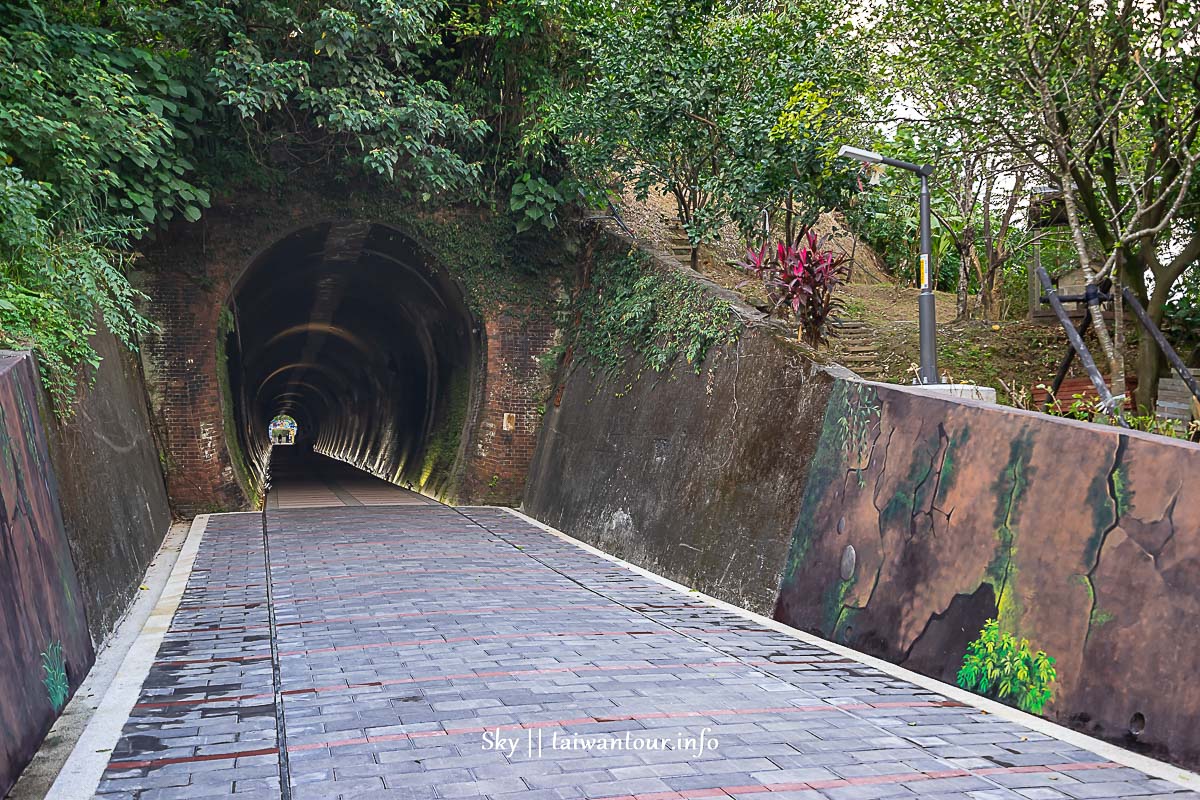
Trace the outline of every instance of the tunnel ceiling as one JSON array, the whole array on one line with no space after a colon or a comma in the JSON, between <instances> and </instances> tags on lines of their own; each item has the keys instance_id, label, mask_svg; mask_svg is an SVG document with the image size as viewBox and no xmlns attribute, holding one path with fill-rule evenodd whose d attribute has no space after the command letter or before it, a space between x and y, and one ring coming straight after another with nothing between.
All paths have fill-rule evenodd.
<instances>
[{"instance_id":1,"label":"tunnel ceiling","mask_svg":"<svg viewBox=\"0 0 1200 800\"><path fill-rule=\"evenodd\" d=\"M362 223L333 223L314 226L289 234L268 248L247 270L230 300L235 323L226 345L230 386L241 449L258 467L267 449L269 420L282 412L296 418L299 443L397 481L428 480L430 441L448 427L462 426L463 392L470 392L478 361L478 331L456 285L435 268L408 238L385 226Z\"/></svg>"}]
</instances>

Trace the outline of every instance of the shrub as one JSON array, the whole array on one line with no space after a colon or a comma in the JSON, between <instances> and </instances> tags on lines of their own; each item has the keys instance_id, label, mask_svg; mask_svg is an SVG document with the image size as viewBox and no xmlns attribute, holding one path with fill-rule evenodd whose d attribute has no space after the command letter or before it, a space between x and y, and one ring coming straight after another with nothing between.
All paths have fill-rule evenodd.
<instances>
[{"instance_id":1,"label":"shrub","mask_svg":"<svg viewBox=\"0 0 1200 800\"><path fill-rule=\"evenodd\" d=\"M825 342L828 319L842 304L833 292L846 280L846 255L830 250L825 239L806 228L798 235L794 244L779 242L773 250L767 242L758 249L749 249L740 266L761 282L772 305L768 314L789 313L799 322L798 337L815 347Z\"/></svg>"},{"instance_id":2,"label":"shrub","mask_svg":"<svg viewBox=\"0 0 1200 800\"><path fill-rule=\"evenodd\" d=\"M977 639L970 643L956 680L960 687L1009 704L1031 713L1040 713L1053 694L1052 685L1056 678L1055 660L1043 651L1031 652L1029 641L1001 631L997 620L988 620Z\"/></svg>"}]
</instances>

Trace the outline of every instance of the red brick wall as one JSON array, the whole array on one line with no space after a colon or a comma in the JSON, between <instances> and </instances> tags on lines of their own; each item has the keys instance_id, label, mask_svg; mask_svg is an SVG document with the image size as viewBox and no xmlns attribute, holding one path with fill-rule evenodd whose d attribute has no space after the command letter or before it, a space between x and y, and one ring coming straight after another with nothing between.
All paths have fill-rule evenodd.
<instances>
[{"instance_id":1,"label":"red brick wall","mask_svg":"<svg viewBox=\"0 0 1200 800\"><path fill-rule=\"evenodd\" d=\"M534 310L501 308L485 321L487 356L483 408L478 428L468 452L468 471L463 487L464 495L476 502L516 503L521 497L541 424L546 391L545 378L538 359L553 346L556 327L547 313ZM506 427L505 415L511 415Z\"/></svg>"},{"instance_id":2,"label":"red brick wall","mask_svg":"<svg viewBox=\"0 0 1200 800\"><path fill-rule=\"evenodd\" d=\"M248 501L234 474L231 457L225 443L224 420L217 370L217 337L219 316L227 293L228 280L219 264L210 264L212 276L223 278L207 289L186 275L170 271L157 274L145 290L152 297L147 313L159 327L157 335L142 344L142 355L155 422L167 452L167 489L173 508L184 514L243 508Z\"/></svg>"}]
</instances>

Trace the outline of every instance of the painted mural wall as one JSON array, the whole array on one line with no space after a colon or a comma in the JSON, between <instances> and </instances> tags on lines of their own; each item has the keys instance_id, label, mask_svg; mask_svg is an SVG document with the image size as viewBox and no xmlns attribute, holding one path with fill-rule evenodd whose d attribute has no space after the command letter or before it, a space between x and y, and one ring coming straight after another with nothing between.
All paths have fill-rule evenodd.
<instances>
[{"instance_id":1,"label":"painted mural wall","mask_svg":"<svg viewBox=\"0 0 1200 800\"><path fill-rule=\"evenodd\" d=\"M0 351L0 796L4 795L36 750L50 726L95 661L83 603L62 518L56 482L38 412L37 378L30 354Z\"/></svg>"},{"instance_id":2,"label":"painted mural wall","mask_svg":"<svg viewBox=\"0 0 1200 800\"><path fill-rule=\"evenodd\" d=\"M989 618L1056 658L1057 679L1046 716L1098 736L1194 766L1200 763L1200 693L1193 688L1200 669L1200 445L982 404L933 397L908 388L838 380L833 388L793 535L775 614L782 621L952 683L969 645Z\"/></svg>"}]
</instances>

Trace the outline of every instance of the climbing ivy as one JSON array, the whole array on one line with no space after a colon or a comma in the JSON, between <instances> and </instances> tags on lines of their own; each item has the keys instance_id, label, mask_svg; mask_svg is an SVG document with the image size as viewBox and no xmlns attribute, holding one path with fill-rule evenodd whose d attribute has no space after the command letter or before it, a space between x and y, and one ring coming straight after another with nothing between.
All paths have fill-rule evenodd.
<instances>
[{"instance_id":1,"label":"climbing ivy","mask_svg":"<svg viewBox=\"0 0 1200 800\"><path fill-rule=\"evenodd\" d=\"M599 256L593 270L591 288L578 299L578 317L582 322L578 331L577 346L579 353L597 369L609 375L615 375L626 365L630 349L638 355L644 365L657 372L667 370L681 354L698 374L710 348L734 341L738 335L731 319L732 310L728 303L710 296L699 283L676 271L652 265L644 253L633 251L627 254Z\"/></svg>"}]
</instances>

